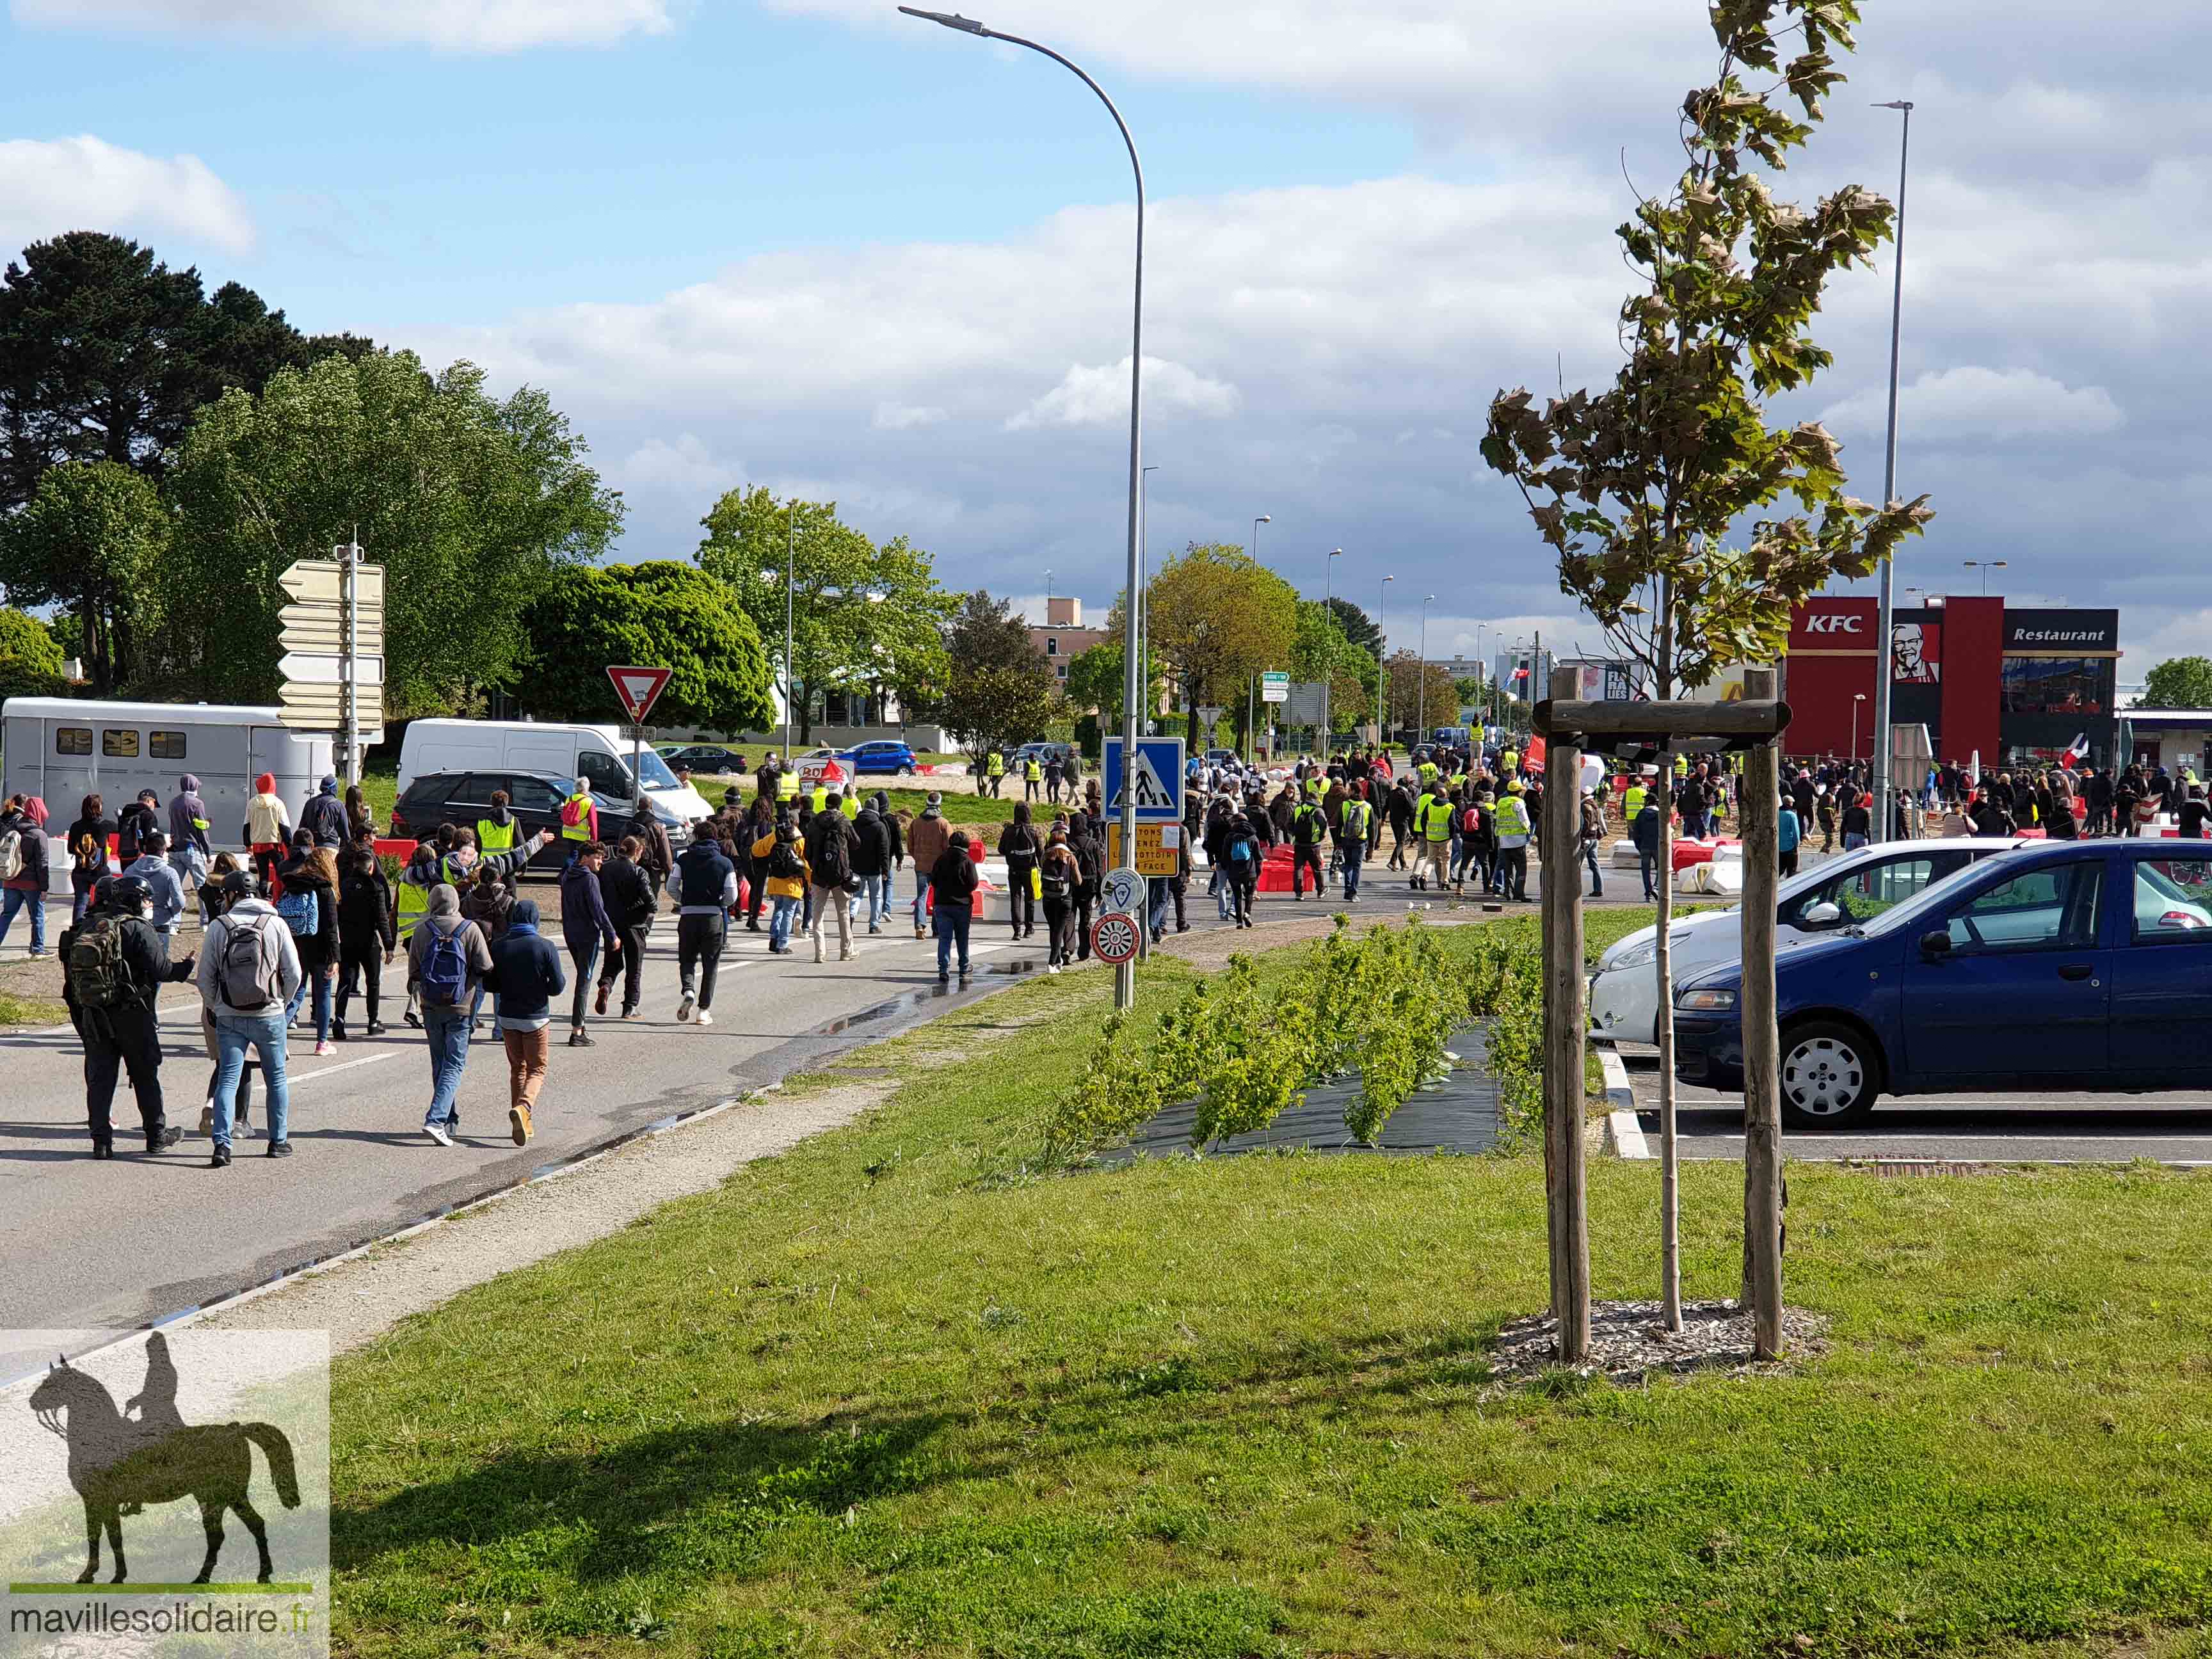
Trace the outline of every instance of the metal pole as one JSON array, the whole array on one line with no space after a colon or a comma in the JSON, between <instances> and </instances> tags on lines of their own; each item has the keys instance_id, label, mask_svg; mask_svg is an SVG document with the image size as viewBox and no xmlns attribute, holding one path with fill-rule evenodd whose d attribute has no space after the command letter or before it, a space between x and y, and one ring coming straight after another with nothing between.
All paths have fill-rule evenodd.
<instances>
[{"instance_id":1,"label":"metal pole","mask_svg":"<svg viewBox=\"0 0 2212 1659\"><path fill-rule=\"evenodd\" d=\"M359 696L358 568L361 551L358 543L358 524L354 525L342 562L342 593L345 629L344 657L341 667L345 741L344 775L349 786L360 785L362 769Z\"/></svg>"},{"instance_id":2,"label":"metal pole","mask_svg":"<svg viewBox=\"0 0 2212 1659\"><path fill-rule=\"evenodd\" d=\"M1333 663L1324 661L1322 680L1324 694L1323 717L1319 746L1321 763L1325 773L1333 725L1331 698L1333 682ZM1324 623L1333 620L1333 577L1334 559L1342 556L1343 550L1338 549L1332 551L1325 563L1325 586ZM1323 639L1326 644L1326 626Z\"/></svg>"},{"instance_id":3,"label":"metal pole","mask_svg":"<svg viewBox=\"0 0 2212 1659\"><path fill-rule=\"evenodd\" d=\"M1869 838L1878 843L1890 839L1893 819L1891 799L1892 684L1893 678L1893 587L1895 556L1883 562L1879 574L1877 677L1874 714L1874 754L1871 769L1875 810ZM1908 100L1881 106L1902 112L1899 184L1896 206L1895 255L1884 496L1885 507L1897 500L1897 446L1905 201L1911 112L1915 106Z\"/></svg>"},{"instance_id":4,"label":"metal pole","mask_svg":"<svg viewBox=\"0 0 2212 1659\"><path fill-rule=\"evenodd\" d=\"M1425 648L1426 609L1437 596L1431 594L1425 598L1421 610L1419 642L1419 659L1417 667L1417 682L1414 724L1417 741L1426 740L1420 736L1426 726L1426 665Z\"/></svg>"},{"instance_id":5,"label":"metal pole","mask_svg":"<svg viewBox=\"0 0 2212 1659\"><path fill-rule=\"evenodd\" d=\"M1662 1322L1670 1332L1683 1329L1680 1279L1679 1156L1672 997L1674 993L1671 934L1673 921L1673 752L1671 741L1662 741L1659 748L1655 799L1658 816L1656 845L1656 928L1654 965L1657 1003L1656 1030L1661 1138L1661 1261ZM1671 578L1662 576L1659 585L1659 613L1655 653L1655 700L1663 702L1672 698L1674 640L1674 592Z\"/></svg>"},{"instance_id":6,"label":"metal pole","mask_svg":"<svg viewBox=\"0 0 2212 1659\"><path fill-rule=\"evenodd\" d=\"M797 504L795 498L787 505L787 625L785 665L786 712L782 738L782 771L789 771L791 728L795 712L795 673L793 658L795 515Z\"/></svg>"},{"instance_id":7,"label":"metal pole","mask_svg":"<svg viewBox=\"0 0 2212 1659\"><path fill-rule=\"evenodd\" d=\"M1388 742L1387 662L1387 631L1383 626L1387 601L1387 586L1395 579L1394 575L1385 574L1378 588L1378 609L1376 617L1378 672L1376 725L1378 750L1387 748Z\"/></svg>"}]
</instances>

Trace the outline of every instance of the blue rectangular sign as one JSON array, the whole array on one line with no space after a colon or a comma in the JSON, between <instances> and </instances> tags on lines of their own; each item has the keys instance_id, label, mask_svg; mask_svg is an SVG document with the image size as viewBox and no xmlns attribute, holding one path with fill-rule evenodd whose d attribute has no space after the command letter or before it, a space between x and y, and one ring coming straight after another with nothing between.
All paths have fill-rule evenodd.
<instances>
[{"instance_id":1,"label":"blue rectangular sign","mask_svg":"<svg viewBox=\"0 0 2212 1659\"><path fill-rule=\"evenodd\" d=\"M1132 770L1138 823L1178 821L1182 814L1185 745L1182 738L1154 738L1138 739L1138 764ZM1110 736L1105 739L1103 787L1104 813L1109 821L1119 821L1125 769L1121 738Z\"/></svg>"}]
</instances>

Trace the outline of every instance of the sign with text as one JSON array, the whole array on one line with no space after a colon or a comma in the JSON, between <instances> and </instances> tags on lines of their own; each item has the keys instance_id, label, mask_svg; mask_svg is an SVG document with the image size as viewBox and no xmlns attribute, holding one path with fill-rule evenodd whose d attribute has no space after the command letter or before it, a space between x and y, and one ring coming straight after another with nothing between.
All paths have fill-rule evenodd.
<instances>
[{"instance_id":1,"label":"sign with text","mask_svg":"<svg viewBox=\"0 0 2212 1659\"><path fill-rule=\"evenodd\" d=\"M1261 675L1260 700L1264 703L1279 704L1286 702L1290 695L1291 678L1287 672L1270 672Z\"/></svg>"},{"instance_id":2,"label":"sign with text","mask_svg":"<svg viewBox=\"0 0 2212 1659\"><path fill-rule=\"evenodd\" d=\"M1176 872L1182 827L1180 823L1139 823L1135 859L1128 860L1122 857L1121 827L1117 821L1109 821L1108 827L1108 859L1110 866L1130 867L1144 877L1172 877Z\"/></svg>"},{"instance_id":3,"label":"sign with text","mask_svg":"<svg viewBox=\"0 0 2212 1659\"><path fill-rule=\"evenodd\" d=\"M672 675L672 670L664 667L629 666L608 666L606 672L631 722L641 726Z\"/></svg>"}]
</instances>

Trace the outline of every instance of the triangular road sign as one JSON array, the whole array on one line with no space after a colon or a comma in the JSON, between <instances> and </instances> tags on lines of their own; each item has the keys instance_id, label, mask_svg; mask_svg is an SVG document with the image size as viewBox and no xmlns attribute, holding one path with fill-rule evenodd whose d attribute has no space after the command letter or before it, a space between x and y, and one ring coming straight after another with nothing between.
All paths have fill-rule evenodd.
<instances>
[{"instance_id":1,"label":"triangular road sign","mask_svg":"<svg viewBox=\"0 0 2212 1659\"><path fill-rule=\"evenodd\" d=\"M606 672L624 708L633 723L642 725L673 673L669 668L623 665L608 667Z\"/></svg>"},{"instance_id":2,"label":"triangular road sign","mask_svg":"<svg viewBox=\"0 0 2212 1659\"><path fill-rule=\"evenodd\" d=\"M1176 799L1173 789L1153 766L1150 755L1140 744L1133 754L1124 758L1123 785L1139 812L1147 809L1172 808Z\"/></svg>"}]
</instances>

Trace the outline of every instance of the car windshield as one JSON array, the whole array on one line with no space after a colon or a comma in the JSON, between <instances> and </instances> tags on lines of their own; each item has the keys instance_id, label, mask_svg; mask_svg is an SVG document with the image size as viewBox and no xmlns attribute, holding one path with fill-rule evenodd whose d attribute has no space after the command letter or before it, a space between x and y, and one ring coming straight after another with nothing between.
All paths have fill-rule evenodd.
<instances>
[{"instance_id":1,"label":"car windshield","mask_svg":"<svg viewBox=\"0 0 2212 1659\"><path fill-rule=\"evenodd\" d=\"M2012 853L2000 853L1967 865L1953 877L1935 881L1914 897L1892 908L1855 930L1866 937L1879 937L1907 929L1935 910L1947 907L1955 897L1951 890L1957 875L2009 867L2017 856Z\"/></svg>"},{"instance_id":2,"label":"car windshield","mask_svg":"<svg viewBox=\"0 0 2212 1659\"><path fill-rule=\"evenodd\" d=\"M681 787L659 753L647 748L641 753L640 770L642 774L642 781L646 787L674 789Z\"/></svg>"}]
</instances>

